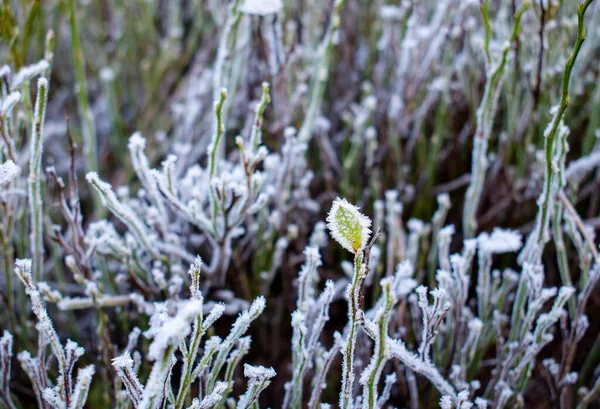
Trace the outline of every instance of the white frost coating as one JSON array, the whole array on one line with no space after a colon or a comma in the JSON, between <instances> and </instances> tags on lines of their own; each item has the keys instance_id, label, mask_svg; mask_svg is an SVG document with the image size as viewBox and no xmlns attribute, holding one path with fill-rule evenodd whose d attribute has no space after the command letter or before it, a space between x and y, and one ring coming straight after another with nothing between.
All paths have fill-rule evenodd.
<instances>
[{"instance_id":1,"label":"white frost coating","mask_svg":"<svg viewBox=\"0 0 600 409\"><path fill-rule=\"evenodd\" d=\"M112 366L116 368L125 368L130 366L133 367L133 360L128 352L122 355L112 359Z\"/></svg>"},{"instance_id":2,"label":"white frost coating","mask_svg":"<svg viewBox=\"0 0 600 409\"><path fill-rule=\"evenodd\" d=\"M0 67L0 78L7 76L11 73L11 68L7 65L2 65L4 66Z\"/></svg>"},{"instance_id":3,"label":"white frost coating","mask_svg":"<svg viewBox=\"0 0 600 409\"><path fill-rule=\"evenodd\" d=\"M15 272L24 285L27 295L31 298L32 310L38 320L38 330L44 333L44 334L49 341L53 352L58 357L59 366L62 372L66 372L66 360L64 352L57 333L47 312L41 300L40 294L33 282L31 271L33 262L29 259L17 259L15 263Z\"/></svg>"},{"instance_id":4,"label":"white frost coating","mask_svg":"<svg viewBox=\"0 0 600 409\"><path fill-rule=\"evenodd\" d=\"M600 151L595 151L588 155L571 162L565 171L564 175L565 179L569 180L575 177L581 176L587 172L591 171L600 164Z\"/></svg>"},{"instance_id":5,"label":"white frost coating","mask_svg":"<svg viewBox=\"0 0 600 409\"><path fill-rule=\"evenodd\" d=\"M235 344L247 330L252 322L263 312L266 305L266 301L264 297L260 296L254 300L249 309L241 313L233 325L231 331L224 341L220 344L218 353L211 370L208 382L208 387L214 387L216 381L221 369L225 364L230 351L231 351Z\"/></svg>"},{"instance_id":6,"label":"white frost coating","mask_svg":"<svg viewBox=\"0 0 600 409\"><path fill-rule=\"evenodd\" d=\"M302 311L306 311L314 301L315 286L318 281L317 269L322 263L320 254L317 247L307 246L304 251L305 261L299 274L298 283L298 289L297 308Z\"/></svg>"},{"instance_id":7,"label":"white frost coating","mask_svg":"<svg viewBox=\"0 0 600 409\"><path fill-rule=\"evenodd\" d=\"M66 409L64 402L62 401L60 396L56 388L52 388L48 387L43 390L43 397L46 402L50 404L53 408L60 409Z\"/></svg>"},{"instance_id":8,"label":"white frost coating","mask_svg":"<svg viewBox=\"0 0 600 409\"><path fill-rule=\"evenodd\" d=\"M19 176L20 171L18 167L12 160L8 160L8 161L0 165L0 186L8 184L15 180Z\"/></svg>"},{"instance_id":9,"label":"white frost coating","mask_svg":"<svg viewBox=\"0 0 600 409\"><path fill-rule=\"evenodd\" d=\"M225 305L220 303L215 305L214 305L207 317L204 320L202 324L202 329L203 331L207 331L214 323L217 320L222 316L225 310Z\"/></svg>"},{"instance_id":10,"label":"white frost coating","mask_svg":"<svg viewBox=\"0 0 600 409\"><path fill-rule=\"evenodd\" d=\"M42 74L51 66L46 60L42 60L34 64L24 67L17 72L13 77L11 83L11 89L15 89L23 83L38 75Z\"/></svg>"},{"instance_id":11,"label":"white frost coating","mask_svg":"<svg viewBox=\"0 0 600 409\"><path fill-rule=\"evenodd\" d=\"M92 185L99 195L102 202L125 224L136 238L138 242L150 252L153 253L156 251L155 247L151 244L150 235L145 225L132 208L120 202L109 184L101 180L96 172L90 172L86 174L86 180Z\"/></svg>"},{"instance_id":12,"label":"white frost coating","mask_svg":"<svg viewBox=\"0 0 600 409\"><path fill-rule=\"evenodd\" d=\"M110 67L104 67L100 69L99 74L100 79L105 82L110 82L114 80L116 76L114 69Z\"/></svg>"},{"instance_id":13,"label":"white frost coating","mask_svg":"<svg viewBox=\"0 0 600 409\"><path fill-rule=\"evenodd\" d=\"M45 77L41 77L40 79L39 77L37 84L38 88L43 87L47 87L48 85L48 81Z\"/></svg>"},{"instance_id":14,"label":"white frost coating","mask_svg":"<svg viewBox=\"0 0 600 409\"><path fill-rule=\"evenodd\" d=\"M248 378L248 387L246 393L240 397L237 405L237 409L249 409L258 398L260 394L270 383L270 379L274 377L277 373L271 368L266 368L262 366L253 366L246 364L244 366L244 375Z\"/></svg>"},{"instance_id":15,"label":"white frost coating","mask_svg":"<svg viewBox=\"0 0 600 409\"><path fill-rule=\"evenodd\" d=\"M275 376L276 372L271 368L267 368L263 366L253 366L248 364L244 364L244 376L248 378L250 382L260 380L266 378L271 378Z\"/></svg>"},{"instance_id":16,"label":"white frost coating","mask_svg":"<svg viewBox=\"0 0 600 409\"><path fill-rule=\"evenodd\" d=\"M223 397L223 393L225 393L228 387L228 382L217 382L212 392L204 397L201 402L198 398L194 398L192 405L187 409L209 409L215 406L221 401Z\"/></svg>"},{"instance_id":17,"label":"white frost coating","mask_svg":"<svg viewBox=\"0 0 600 409\"><path fill-rule=\"evenodd\" d=\"M480 250L492 254L498 254L518 251L522 245L522 237L520 233L511 230L498 228L494 228L491 234L483 233L478 236L478 245Z\"/></svg>"},{"instance_id":18,"label":"white frost coating","mask_svg":"<svg viewBox=\"0 0 600 409\"><path fill-rule=\"evenodd\" d=\"M17 91L14 91L4 98L0 104L0 115L5 116L9 114L14 107L21 99L21 93Z\"/></svg>"},{"instance_id":19,"label":"white frost coating","mask_svg":"<svg viewBox=\"0 0 600 409\"><path fill-rule=\"evenodd\" d=\"M382 393L377 402L378 407L384 407L385 403L389 400L391 393L392 388L393 388L397 381L397 376L394 371L386 376L385 381L384 387Z\"/></svg>"},{"instance_id":20,"label":"white frost coating","mask_svg":"<svg viewBox=\"0 0 600 409\"><path fill-rule=\"evenodd\" d=\"M190 323L194 319L202 314L202 302L199 300L191 300L184 303L177 313L175 317L165 322L158 333L155 335L154 340L150 346L148 356L152 360L157 360L162 357L167 346L172 345L176 345L189 334L191 330Z\"/></svg>"},{"instance_id":21,"label":"white frost coating","mask_svg":"<svg viewBox=\"0 0 600 409\"><path fill-rule=\"evenodd\" d=\"M149 161L144 152L146 141L142 136L140 132L135 132L129 139L128 147L130 154L132 165L144 189L148 195L152 203L158 212L157 219L162 225L161 229L165 230L166 213L165 204L163 203L163 199L159 191L157 180L153 174L150 167Z\"/></svg>"},{"instance_id":22,"label":"white frost coating","mask_svg":"<svg viewBox=\"0 0 600 409\"><path fill-rule=\"evenodd\" d=\"M488 405L488 401L482 398L478 397L475 400L475 404L477 405L478 409L486 409Z\"/></svg>"},{"instance_id":23,"label":"white frost coating","mask_svg":"<svg viewBox=\"0 0 600 409\"><path fill-rule=\"evenodd\" d=\"M133 133L129 140L128 145L128 149L131 150L141 149L145 149L146 143L146 139L142 137L141 133L140 132L136 132L134 133Z\"/></svg>"},{"instance_id":24,"label":"white frost coating","mask_svg":"<svg viewBox=\"0 0 600 409\"><path fill-rule=\"evenodd\" d=\"M453 387L443 377L435 366L430 363L423 362L414 354L407 349L401 340L388 338L388 346L391 356L397 358L409 368L415 372L419 373L429 379L432 384L442 393L456 398L456 393Z\"/></svg>"},{"instance_id":25,"label":"white frost coating","mask_svg":"<svg viewBox=\"0 0 600 409\"><path fill-rule=\"evenodd\" d=\"M444 395L440 400L440 408L443 409L452 409L452 399L450 396L446 395Z\"/></svg>"},{"instance_id":26,"label":"white frost coating","mask_svg":"<svg viewBox=\"0 0 600 409\"><path fill-rule=\"evenodd\" d=\"M0 390L4 392L4 393L8 392L10 379L11 369L11 361L13 354L13 338L12 334L5 330L2 337L0 339Z\"/></svg>"},{"instance_id":27,"label":"white frost coating","mask_svg":"<svg viewBox=\"0 0 600 409\"><path fill-rule=\"evenodd\" d=\"M455 233L455 226L453 225L449 225L444 227L439 231L440 240L443 237L447 238L449 241Z\"/></svg>"},{"instance_id":28,"label":"white frost coating","mask_svg":"<svg viewBox=\"0 0 600 409\"><path fill-rule=\"evenodd\" d=\"M188 274L189 273L191 279L191 283L190 288L191 297L195 299L201 299L202 297L200 290L200 277L202 265L202 260L198 255L193 263L190 267Z\"/></svg>"},{"instance_id":29,"label":"white frost coating","mask_svg":"<svg viewBox=\"0 0 600 409\"><path fill-rule=\"evenodd\" d=\"M68 409L83 409L86 402L92 379L95 372L95 368L94 365L90 365L80 370L79 368L75 388L72 395L72 399Z\"/></svg>"},{"instance_id":30,"label":"white frost coating","mask_svg":"<svg viewBox=\"0 0 600 409\"><path fill-rule=\"evenodd\" d=\"M281 0L245 0L240 9L241 12L247 14L259 15L263 16L265 15L277 13L283 9L283 4Z\"/></svg>"},{"instance_id":31,"label":"white frost coating","mask_svg":"<svg viewBox=\"0 0 600 409\"><path fill-rule=\"evenodd\" d=\"M334 201L331 209L326 220L328 222L327 226L331 232L331 236L341 245L350 252L355 253L363 249L367 244L371 231L369 228L371 225L371 220L367 217L360 213L359 208L349 203L346 199L342 199L338 197Z\"/></svg>"},{"instance_id":32,"label":"white frost coating","mask_svg":"<svg viewBox=\"0 0 600 409\"><path fill-rule=\"evenodd\" d=\"M469 390L464 390L460 392L459 391L458 398L457 409L468 409L472 408L473 404L472 403L468 401L469 394Z\"/></svg>"},{"instance_id":33,"label":"white frost coating","mask_svg":"<svg viewBox=\"0 0 600 409\"><path fill-rule=\"evenodd\" d=\"M61 342L44 305L32 276L32 261L28 259L17 259L15 263L15 273L22 282L31 301L32 309L38 320L37 330L45 336L46 342L50 344L52 351L57 361L59 374L57 378L56 386L45 388L42 392L42 385L39 381L38 369L40 365L38 359L34 360L28 352L19 353L19 360L30 378L35 382L38 404L44 399L56 408L73 409L84 409L95 366L91 365L78 371L76 385L72 383L72 372L78 358L84 354L84 349L69 339L64 347Z\"/></svg>"},{"instance_id":34,"label":"white frost coating","mask_svg":"<svg viewBox=\"0 0 600 409\"><path fill-rule=\"evenodd\" d=\"M112 366L114 367L124 386L128 395L133 402L135 407L137 407L142 398L144 389L143 385L140 382L134 370L134 361L131 357L129 352L126 352L122 355L117 357L112 360Z\"/></svg>"}]
</instances>

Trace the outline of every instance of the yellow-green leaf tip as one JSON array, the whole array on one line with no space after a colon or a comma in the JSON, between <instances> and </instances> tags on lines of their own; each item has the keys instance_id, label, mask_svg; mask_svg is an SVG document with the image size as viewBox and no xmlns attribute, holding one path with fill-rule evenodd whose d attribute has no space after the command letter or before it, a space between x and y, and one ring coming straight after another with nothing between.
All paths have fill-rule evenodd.
<instances>
[{"instance_id":1,"label":"yellow-green leaf tip","mask_svg":"<svg viewBox=\"0 0 600 409\"><path fill-rule=\"evenodd\" d=\"M371 225L371 219L360 213L359 208L349 203L346 199L342 199L338 197L334 201L331 209L326 220L328 222L327 226L330 231L332 237L343 247L352 253L356 253L365 247L369 239L371 231L369 228Z\"/></svg>"}]
</instances>

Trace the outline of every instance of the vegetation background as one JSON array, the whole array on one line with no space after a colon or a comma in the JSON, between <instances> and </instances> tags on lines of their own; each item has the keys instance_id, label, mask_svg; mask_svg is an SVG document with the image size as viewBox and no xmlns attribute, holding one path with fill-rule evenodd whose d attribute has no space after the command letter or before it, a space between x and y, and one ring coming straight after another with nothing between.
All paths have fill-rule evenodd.
<instances>
[{"instance_id":1,"label":"vegetation background","mask_svg":"<svg viewBox=\"0 0 600 409\"><path fill-rule=\"evenodd\" d=\"M320 293L329 278L337 284L318 343L324 350L336 345L335 332L343 333L349 317L343 289L354 276L349 253L328 238L323 222L336 196L357 205L383 234L363 250L372 270L361 289L361 309L376 311L382 290L378 279L394 275L399 262L411 261L415 281L433 288L443 285L435 271L449 269L444 257L468 247L464 240L477 237L480 255L487 236L495 228L509 229L527 242L517 261L516 249L489 252L490 301L481 314L482 258L475 259L464 305L452 322L443 314L433 361L445 378L460 360L456 349L469 335L452 331L478 315L491 336L474 347L474 362L463 382L474 396L485 396L491 407L600 407L597 399L600 346L600 300L595 289L596 231L600 226L600 80L600 6L591 0L467 0L337 1L215 0L4 0L0 1L0 160L1 328L11 332L14 352L42 350L25 288L13 274L19 259L33 259L32 275L61 341L70 338L86 349L81 363L97 365L86 407L128 407L112 359L122 354L136 326L146 332L156 314L153 302L163 302L172 317L190 293L189 267L199 255L204 262L200 285L206 306L224 302L226 312L210 332L225 338L238 313L260 295L266 298L266 309L250 328L253 343L244 362L271 367L278 373L259 401L267 408L281 405L296 364L292 313L299 308L298 274L308 264L306 246L319 248L315 289ZM543 264L543 287L574 286L577 293L558 314L552 341L544 344L504 402L497 368L505 353L500 334L512 339L510 324L495 332L496 312L514 324L519 277L511 285L507 271L521 271L525 261ZM388 402L393 407L438 407L442 392L395 360L384 368L399 375ZM393 312L392 333L415 352L422 341L418 301L405 295ZM25 408L41 405L28 377L13 356L12 379L0 395L2 404ZM337 403L343 358L337 354L330 369L321 401ZM360 333L357 369L366 368L373 349L367 336ZM228 392L236 398L247 390L241 365ZM137 350L144 357L152 341L141 336ZM152 365L143 358L139 378L148 379ZM300 407L309 401L314 385L300 392ZM587 316L587 330L574 336L580 317ZM59 371L51 360L44 366L53 380ZM178 364L172 368L173 384L185 370ZM203 393L193 384L186 402ZM543 303L534 315L550 311L553 303ZM316 357L303 381L321 365ZM560 365L560 376L553 373L550 358ZM477 393L470 383L477 378L482 386ZM447 341L454 349L438 356ZM21 174L11 177L10 160Z\"/></svg>"}]
</instances>

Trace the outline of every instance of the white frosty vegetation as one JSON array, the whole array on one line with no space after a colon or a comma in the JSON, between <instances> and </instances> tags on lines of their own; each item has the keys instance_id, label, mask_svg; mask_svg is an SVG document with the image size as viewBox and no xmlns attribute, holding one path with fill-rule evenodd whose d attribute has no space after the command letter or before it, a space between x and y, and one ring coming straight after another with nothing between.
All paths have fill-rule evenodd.
<instances>
[{"instance_id":1,"label":"white frosty vegetation","mask_svg":"<svg viewBox=\"0 0 600 409\"><path fill-rule=\"evenodd\" d=\"M600 396L600 339L595 340L594 294L600 280L597 238L597 192L600 185L600 90L597 79L597 45L582 49L583 62L574 63L586 36L584 22L599 26L600 6L584 17L591 2L458 0L381 2L311 1L303 6L280 0L242 0L195 2L143 2L147 7L134 32L122 5L111 11L108 39L126 48L145 37L158 52L135 63L136 82L119 52L85 68L77 27L76 10L89 17L90 11L67 0L75 76L52 73L54 33L47 32L44 59L30 65L27 60L40 49L24 42L40 33L15 30L14 47L2 50L17 67L0 66L0 251L2 324L7 325L0 338L0 408L15 409L32 405L18 400L23 394L43 409L77 409L113 406L120 409L258 409L265 400L284 409L328 409L332 398L340 409L379 409L401 404L412 409L439 405L443 409L525 408L533 385L560 409L594 408ZM65 128L56 118L74 82L79 116ZM588 148L581 147L582 158L570 161L569 142L584 127ZM443 167L472 142L469 162L447 172ZM142 98L120 95L125 82L134 82ZM547 126L539 136L539 121L556 95ZM565 111L574 97L581 98L582 113ZM454 208L460 188L466 189L462 210ZM212 40L208 50L187 38ZM81 143L87 160L79 164L77 144ZM568 45L577 37L570 55L555 44ZM117 173L101 166L127 163ZM95 73L88 100L86 75ZM562 87L542 94L541 89L556 82ZM579 214L586 201L591 202L586 217ZM77 179L83 167L87 184ZM27 376L31 384L16 386ZM214 64L203 66L213 54Z\"/></svg>"},{"instance_id":2,"label":"white frosty vegetation","mask_svg":"<svg viewBox=\"0 0 600 409\"><path fill-rule=\"evenodd\" d=\"M56 409L83 409L85 404L95 370L93 365L79 369L75 383L72 372L78 359L84 355L84 349L69 339L63 346L44 305L32 275L32 260L16 260L15 273L24 285L26 294L30 297L32 310L38 321L38 330L43 338L49 343L52 354L55 358L58 366L58 375L55 385L51 383L46 372L48 368L43 360L44 352L40 350L37 357L32 357L30 353L25 351L19 353L19 359L24 370L31 379L38 403L42 406L43 401Z\"/></svg>"},{"instance_id":3,"label":"white frosty vegetation","mask_svg":"<svg viewBox=\"0 0 600 409\"><path fill-rule=\"evenodd\" d=\"M234 324L228 336L223 340L216 336L209 338L201 349L203 336L222 315L225 309L221 304L214 305L208 314L204 316L203 297L199 286L201 262L198 258L190 267L189 274L192 279L190 289L191 299L177 302L177 311L173 317L169 315L165 305L157 305L154 313L150 319L150 327L145 335L152 339L147 356L150 361L154 361L147 381L144 386L138 378L129 350L113 360L112 365L116 370L128 396L135 408L161 408L167 403L177 409L183 408L189 396L191 385L200 380L208 394L201 399L194 398L191 408L200 408L209 409L225 401L233 389L231 376L243 356L248 352L250 337L242 338L252 322L261 314L265 307L265 300L260 296L246 311L242 312ZM275 375L273 371L260 371L257 367L255 376L253 370L247 371L252 382L246 400L250 399L249 405L255 401L260 393L268 384L268 379ZM178 361L177 352L181 355L182 361L179 389L175 391L171 390L170 382L174 365ZM228 367L223 375L222 371L224 366ZM235 350L236 343L241 348Z\"/></svg>"},{"instance_id":4,"label":"white frosty vegetation","mask_svg":"<svg viewBox=\"0 0 600 409\"><path fill-rule=\"evenodd\" d=\"M283 9L283 4L281 0L244 0L240 8L240 11L247 14L253 14L262 16L277 13Z\"/></svg>"},{"instance_id":5,"label":"white frosty vegetation","mask_svg":"<svg viewBox=\"0 0 600 409\"><path fill-rule=\"evenodd\" d=\"M0 165L0 187L4 187L4 186L9 184L17 178L20 172L18 166L11 160L9 160L4 163Z\"/></svg>"},{"instance_id":6,"label":"white frosty vegetation","mask_svg":"<svg viewBox=\"0 0 600 409\"><path fill-rule=\"evenodd\" d=\"M411 352L403 341L388 334L390 322L397 300L414 297L412 293L416 286L410 261L406 261L398 265L394 277L384 278L381 282L382 295L371 310L363 311L360 293L364 291L363 280L368 265L362 262L362 253L371 249L360 229L369 227L370 223L355 207L337 198L327 221L333 237L356 255L355 274L347 288L349 319L341 347L343 359L340 406L345 408L360 405L365 409L380 408L390 392L386 383L380 398L378 387L387 361L397 358L409 374L415 373L427 378L443 396L440 402L441 408L501 407L523 393L523 380L531 376L531 366L540 352L553 338L551 330L565 313L565 307L575 292L572 287L543 288L544 276L542 267L526 263L520 277L510 270L501 273L492 269L493 254L514 253L522 247L521 234L509 230L495 229L489 234L483 233L475 240L465 240L463 252L450 255L447 249L454 228L439 229L439 264L443 267L436 273L439 288L429 291L424 285L416 288L416 296L411 303L421 311L410 311L416 320L412 326L420 331L420 342L416 353ZM320 264L314 249L309 248L305 251L306 263L300 274L298 309L292 316L292 326L294 330L293 349L299 357L310 356L310 350L303 345L311 333L305 317L317 317L306 308L320 303L304 299L315 292L305 288L309 271L314 274L314 267ZM476 397L481 385L477 379L468 379L468 370L481 364L481 353L495 337L502 358L493 372L495 385L503 385ZM479 254L477 282L477 310L473 312L468 304L471 264L477 250ZM504 314L505 302L512 291L516 291L516 299L510 322L510 335L506 339L500 335L504 324L509 318ZM368 365L355 363L357 352L364 359L361 334L366 334L373 340L374 345ZM298 407L294 399L286 398L302 388L302 380L294 373L294 381L287 384L284 407ZM439 368L440 360L449 360L451 369L447 378ZM358 369L362 396L357 394L354 380ZM543 312L544 305L554 297L554 303L549 312ZM335 217L342 207L348 211L343 217ZM414 232L426 229L419 221L419 226L411 227ZM585 329L581 329L573 338L575 343ZM351 227L341 229L336 219ZM361 244L351 245L352 240Z\"/></svg>"}]
</instances>

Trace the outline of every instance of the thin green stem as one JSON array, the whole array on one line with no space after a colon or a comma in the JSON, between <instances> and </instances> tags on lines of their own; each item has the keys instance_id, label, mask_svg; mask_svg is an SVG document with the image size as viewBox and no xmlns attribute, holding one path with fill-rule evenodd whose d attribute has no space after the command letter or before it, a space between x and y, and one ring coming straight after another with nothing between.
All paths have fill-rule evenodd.
<instances>
[{"instance_id":1,"label":"thin green stem","mask_svg":"<svg viewBox=\"0 0 600 409\"><path fill-rule=\"evenodd\" d=\"M355 254L353 279L349 289L349 297L348 301L349 333L342 351L343 357L342 390L340 396L340 409L346 409L351 407L353 396L354 374L354 357L358 328L358 323L360 308L359 299L362 283L364 279L364 270L362 265L363 257L362 251L357 251Z\"/></svg>"},{"instance_id":2,"label":"thin green stem","mask_svg":"<svg viewBox=\"0 0 600 409\"><path fill-rule=\"evenodd\" d=\"M331 21L323 39L317 50L317 56L313 68L312 82L310 87L309 96L309 103L305 118L298 133L299 140L303 142L308 142L312 137L312 133L315 121L320 111L325 90L325 86L328 80L335 35L338 31L340 26L340 12L346 0L336 0L331 18Z\"/></svg>"},{"instance_id":3,"label":"thin green stem","mask_svg":"<svg viewBox=\"0 0 600 409\"><path fill-rule=\"evenodd\" d=\"M36 282L41 280L43 276L43 261L44 257L43 236L43 221L42 182L43 127L46 110L48 83L45 78L41 78L38 82L38 90L32 127L32 137L28 183L31 225L31 239L33 250L33 275Z\"/></svg>"},{"instance_id":4,"label":"thin green stem","mask_svg":"<svg viewBox=\"0 0 600 409\"><path fill-rule=\"evenodd\" d=\"M79 36L76 12L77 9L75 0L69 0L69 19L71 35L71 43L73 55L73 62L75 74L78 112L80 117L83 146L84 155L87 161L87 169L91 171L97 170L96 143L96 131L94 118L88 100L87 83L85 73L85 61Z\"/></svg>"},{"instance_id":5,"label":"thin green stem","mask_svg":"<svg viewBox=\"0 0 600 409\"><path fill-rule=\"evenodd\" d=\"M569 93L569 87L571 74L573 67L586 36L586 32L584 24L584 16L587 9L593 0L587 0L578 6L578 36L573 50L565 63L565 69L563 77L561 97L557 111L553 117L550 126L545 133L545 176L543 196L539 206L540 218L537 241L538 245L542 246L545 240L545 233L548 229L550 208L553 197L551 190L552 184L556 175L553 162L554 148L560 124L567 108L570 102Z\"/></svg>"}]
</instances>

